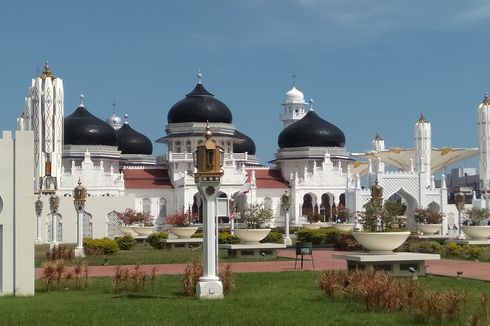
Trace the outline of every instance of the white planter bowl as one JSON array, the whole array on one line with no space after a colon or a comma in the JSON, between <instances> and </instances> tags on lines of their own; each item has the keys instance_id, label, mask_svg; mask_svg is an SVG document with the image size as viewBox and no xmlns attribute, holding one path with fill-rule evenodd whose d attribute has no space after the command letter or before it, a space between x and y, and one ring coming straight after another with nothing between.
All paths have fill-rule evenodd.
<instances>
[{"instance_id":1,"label":"white planter bowl","mask_svg":"<svg viewBox=\"0 0 490 326\"><path fill-rule=\"evenodd\" d=\"M352 234L358 243L368 250L374 254L391 254L393 250L397 248L403 244L409 236L411 232L353 232Z\"/></svg>"},{"instance_id":2,"label":"white planter bowl","mask_svg":"<svg viewBox=\"0 0 490 326\"><path fill-rule=\"evenodd\" d=\"M170 228L170 232L176 236L181 239L186 239L191 238L191 237L198 229L198 227L188 226L190 227L174 227Z\"/></svg>"},{"instance_id":3,"label":"white planter bowl","mask_svg":"<svg viewBox=\"0 0 490 326\"><path fill-rule=\"evenodd\" d=\"M240 243L243 244L257 244L262 240L270 233L271 229L234 229L234 234L240 239Z\"/></svg>"},{"instance_id":4,"label":"white planter bowl","mask_svg":"<svg viewBox=\"0 0 490 326\"><path fill-rule=\"evenodd\" d=\"M354 224L350 223L341 224L343 223L341 223L337 223L332 226L337 230L343 232L351 232L353 230Z\"/></svg>"},{"instance_id":5,"label":"white planter bowl","mask_svg":"<svg viewBox=\"0 0 490 326\"><path fill-rule=\"evenodd\" d=\"M322 226L318 224L302 224L302 227L306 229L311 229L315 230L320 228Z\"/></svg>"},{"instance_id":6,"label":"white planter bowl","mask_svg":"<svg viewBox=\"0 0 490 326\"><path fill-rule=\"evenodd\" d=\"M462 226L462 231L473 240L487 240L490 236L490 226Z\"/></svg>"},{"instance_id":7,"label":"white planter bowl","mask_svg":"<svg viewBox=\"0 0 490 326\"><path fill-rule=\"evenodd\" d=\"M154 228L152 227L147 227L135 226L137 227L132 227L132 230L140 236L147 236L154 232Z\"/></svg>"},{"instance_id":8,"label":"white planter bowl","mask_svg":"<svg viewBox=\"0 0 490 326\"><path fill-rule=\"evenodd\" d=\"M435 234L439 231L441 230L442 224L418 224L416 225L418 230L419 231L425 235L430 235Z\"/></svg>"},{"instance_id":9,"label":"white planter bowl","mask_svg":"<svg viewBox=\"0 0 490 326\"><path fill-rule=\"evenodd\" d=\"M138 234L134 231L133 230L133 226L125 226L121 225L123 226L119 226L120 231L125 235L129 235L133 237L138 236Z\"/></svg>"}]
</instances>

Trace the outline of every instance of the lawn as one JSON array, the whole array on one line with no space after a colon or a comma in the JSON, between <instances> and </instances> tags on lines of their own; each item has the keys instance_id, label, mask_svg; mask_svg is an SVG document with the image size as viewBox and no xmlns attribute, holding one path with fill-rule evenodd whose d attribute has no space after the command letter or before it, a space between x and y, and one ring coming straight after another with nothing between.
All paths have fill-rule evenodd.
<instances>
[{"instance_id":1,"label":"lawn","mask_svg":"<svg viewBox=\"0 0 490 326\"><path fill-rule=\"evenodd\" d=\"M113 294L110 278L92 278L89 289L57 292L45 292L41 283L37 283L38 291L35 297L10 297L0 298L0 325L168 325L361 325L424 325L423 320L416 316L411 316L406 313L384 313L366 312L361 303L341 298L328 299L323 296L317 284L318 273L306 271L292 272L262 273L245 273L236 275L236 289L222 300L212 301L203 301L181 296L180 276L164 276L156 278L155 287L142 295L118 296ZM470 280L427 276L418 280L432 289L445 289L466 290L471 295L485 292L490 294L490 283Z\"/></svg>"}]
</instances>

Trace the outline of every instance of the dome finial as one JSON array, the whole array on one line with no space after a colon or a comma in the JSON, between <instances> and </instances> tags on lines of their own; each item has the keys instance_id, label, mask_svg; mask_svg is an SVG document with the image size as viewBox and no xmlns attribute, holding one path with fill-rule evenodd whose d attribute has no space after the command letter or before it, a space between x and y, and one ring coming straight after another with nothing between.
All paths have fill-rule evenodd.
<instances>
[{"instance_id":1,"label":"dome finial","mask_svg":"<svg viewBox=\"0 0 490 326\"><path fill-rule=\"evenodd\" d=\"M202 84L202 78L203 76L200 69L198 69L197 77L198 81L198 84Z\"/></svg>"},{"instance_id":2,"label":"dome finial","mask_svg":"<svg viewBox=\"0 0 490 326\"><path fill-rule=\"evenodd\" d=\"M212 137L212 133L209 126L209 121L207 121L206 124L206 129L204 135L205 139L210 139Z\"/></svg>"},{"instance_id":3,"label":"dome finial","mask_svg":"<svg viewBox=\"0 0 490 326\"><path fill-rule=\"evenodd\" d=\"M84 107L84 94L80 94L79 99L80 97L80 105L78 106L83 107Z\"/></svg>"},{"instance_id":4,"label":"dome finial","mask_svg":"<svg viewBox=\"0 0 490 326\"><path fill-rule=\"evenodd\" d=\"M116 109L115 111L116 106L116 102L115 102L112 104L113 108L113 115L115 115L115 113Z\"/></svg>"},{"instance_id":5,"label":"dome finial","mask_svg":"<svg viewBox=\"0 0 490 326\"><path fill-rule=\"evenodd\" d=\"M313 111L314 111L313 106L314 100L313 99L309 99L310 109L308 110Z\"/></svg>"},{"instance_id":6,"label":"dome finial","mask_svg":"<svg viewBox=\"0 0 490 326\"><path fill-rule=\"evenodd\" d=\"M129 114L125 113L124 118L125 118L125 122L123 123L128 124L128 115Z\"/></svg>"},{"instance_id":7,"label":"dome finial","mask_svg":"<svg viewBox=\"0 0 490 326\"><path fill-rule=\"evenodd\" d=\"M295 72L295 70L293 67L293 72L292 77L293 87L295 87L296 81L297 76Z\"/></svg>"},{"instance_id":8,"label":"dome finial","mask_svg":"<svg viewBox=\"0 0 490 326\"><path fill-rule=\"evenodd\" d=\"M429 122L427 121L423 112L422 113L421 111L420 116L418 120L418 123L425 123Z\"/></svg>"},{"instance_id":9,"label":"dome finial","mask_svg":"<svg viewBox=\"0 0 490 326\"><path fill-rule=\"evenodd\" d=\"M45 79L48 77L52 78L54 77L51 71L50 70L49 65L47 60L45 63L45 64L43 72L40 77L40 78L44 80Z\"/></svg>"},{"instance_id":10,"label":"dome finial","mask_svg":"<svg viewBox=\"0 0 490 326\"><path fill-rule=\"evenodd\" d=\"M378 141L382 140L382 139L379 132L377 130L374 140Z\"/></svg>"},{"instance_id":11,"label":"dome finial","mask_svg":"<svg viewBox=\"0 0 490 326\"><path fill-rule=\"evenodd\" d=\"M488 92L485 92L485 93L482 103L484 105L488 105L486 106L490 105L489 97L488 96Z\"/></svg>"}]
</instances>

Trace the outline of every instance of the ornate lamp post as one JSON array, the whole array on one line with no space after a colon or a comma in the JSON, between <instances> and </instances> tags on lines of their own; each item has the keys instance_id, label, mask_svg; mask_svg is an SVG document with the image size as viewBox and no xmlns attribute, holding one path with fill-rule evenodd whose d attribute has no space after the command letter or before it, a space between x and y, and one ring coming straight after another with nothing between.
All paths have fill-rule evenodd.
<instances>
[{"instance_id":1,"label":"ornate lamp post","mask_svg":"<svg viewBox=\"0 0 490 326\"><path fill-rule=\"evenodd\" d=\"M37 219L37 236L35 242L36 244L40 244L42 243L41 232L41 218L43 207L43 203L40 198L40 195L38 195L38 199L35 202L35 211Z\"/></svg>"},{"instance_id":2,"label":"ornate lamp post","mask_svg":"<svg viewBox=\"0 0 490 326\"><path fill-rule=\"evenodd\" d=\"M289 210L291 205L290 198L289 190L287 188L281 198L281 204L285 212L285 229L284 244L287 245L292 245L292 243L289 232Z\"/></svg>"},{"instance_id":3,"label":"ornate lamp post","mask_svg":"<svg viewBox=\"0 0 490 326\"><path fill-rule=\"evenodd\" d=\"M463 193L459 192L456 194L455 195L455 203L458 210L458 239L463 239L461 227L462 213L463 209L464 211L465 203L465 197Z\"/></svg>"},{"instance_id":4,"label":"ornate lamp post","mask_svg":"<svg viewBox=\"0 0 490 326\"><path fill-rule=\"evenodd\" d=\"M83 221L82 221L85 204L87 193L86 188L81 185L80 179L78 182L78 186L75 187L73 191L74 205L75 209L77 213L77 244L75 250L75 257L84 257L83 238Z\"/></svg>"},{"instance_id":5,"label":"ornate lamp post","mask_svg":"<svg viewBox=\"0 0 490 326\"><path fill-rule=\"evenodd\" d=\"M204 139L197 147L194 157L194 163L197 170L195 174L195 182L202 199L203 211L203 276L200 278L196 288L196 296L200 299L218 299L223 298L223 288L222 283L216 274L217 261L216 263L217 252L216 235L215 231L216 225L216 199L221 183L221 178L223 174L222 167L222 161L223 157L222 150L211 138L212 134L207 124Z\"/></svg>"},{"instance_id":6,"label":"ornate lamp post","mask_svg":"<svg viewBox=\"0 0 490 326\"><path fill-rule=\"evenodd\" d=\"M52 219L51 218L52 230L52 236L50 244L50 249L52 249L58 246L57 235L57 214L59 206L60 201L59 197L54 194L50 196L49 201L51 215Z\"/></svg>"}]
</instances>

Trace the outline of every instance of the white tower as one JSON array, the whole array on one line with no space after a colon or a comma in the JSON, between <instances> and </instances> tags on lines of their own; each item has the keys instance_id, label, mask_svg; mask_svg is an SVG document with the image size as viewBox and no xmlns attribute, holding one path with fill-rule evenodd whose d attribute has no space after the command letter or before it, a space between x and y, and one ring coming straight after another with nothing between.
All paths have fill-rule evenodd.
<instances>
[{"instance_id":1,"label":"white tower","mask_svg":"<svg viewBox=\"0 0 490 326\"><path fill-rule=\"evenodd\" d=\"M62 79L55 77L50 70L48 63L46 62L43 72L40 76L32 80L28 95L25 99L25 108L18 120L18 130L28 130L34 132L34 157L35 181L34 186L35 190L40 188L40 178L46 175L45 167L47 159L51 161L51 175L56 178L60 176L62 163L64 100L63 87L63 83Z\"/></svg>"},{"instance_id":2,"label":"white tower","mask_svg":"<svg viewBox=\"0 0 490 326\"><path fill-rule=\"evenodd\" d=\"M415 168L417 172L424 172L425 176L423 181L426 186L430 185L431 171L431 153L432 149L431 140L431 124L426 119L422 112L420 117L416 123L414 130L415 152Z\"/></svg>"},{"instance_id":3,"label":"white tower","mask_svg":"<svg viewBox=\"0 0 490 326\"><path fill-rule=\"evenodd\" d=\"M306 115L305 108L306 103L304 99L304 94L293 86L293 88L287 92L283 103L282 104L284 112L280 115L280 119L284 124L284 128L290 125L296 121L302 119Z\"/></svg>"},{"instance_id":4,"label":"white tower","mask_svg":"<svg viewBox=\"0 0 490 326\"><path fill-rule=\"evenodd\" d=\"M377 133L372 142L372 149L378 151L384 150L385 148L384 140L383 140L379 134L380 133Z\"/></svg>"},{"instance_id":5,"label":"white tower","mask_svg":"<svg viewBox=\"0 0 490 326\"><path fill-rule=\"evenodd\" d=\"M480 188L482 193L490 190L490 165L489 167L490 159L490 102L487 94L485 94L482 103L478 106L477 113L478 140L479 142L479 161L480 183Z\"/></svg>"}]
</instances>

